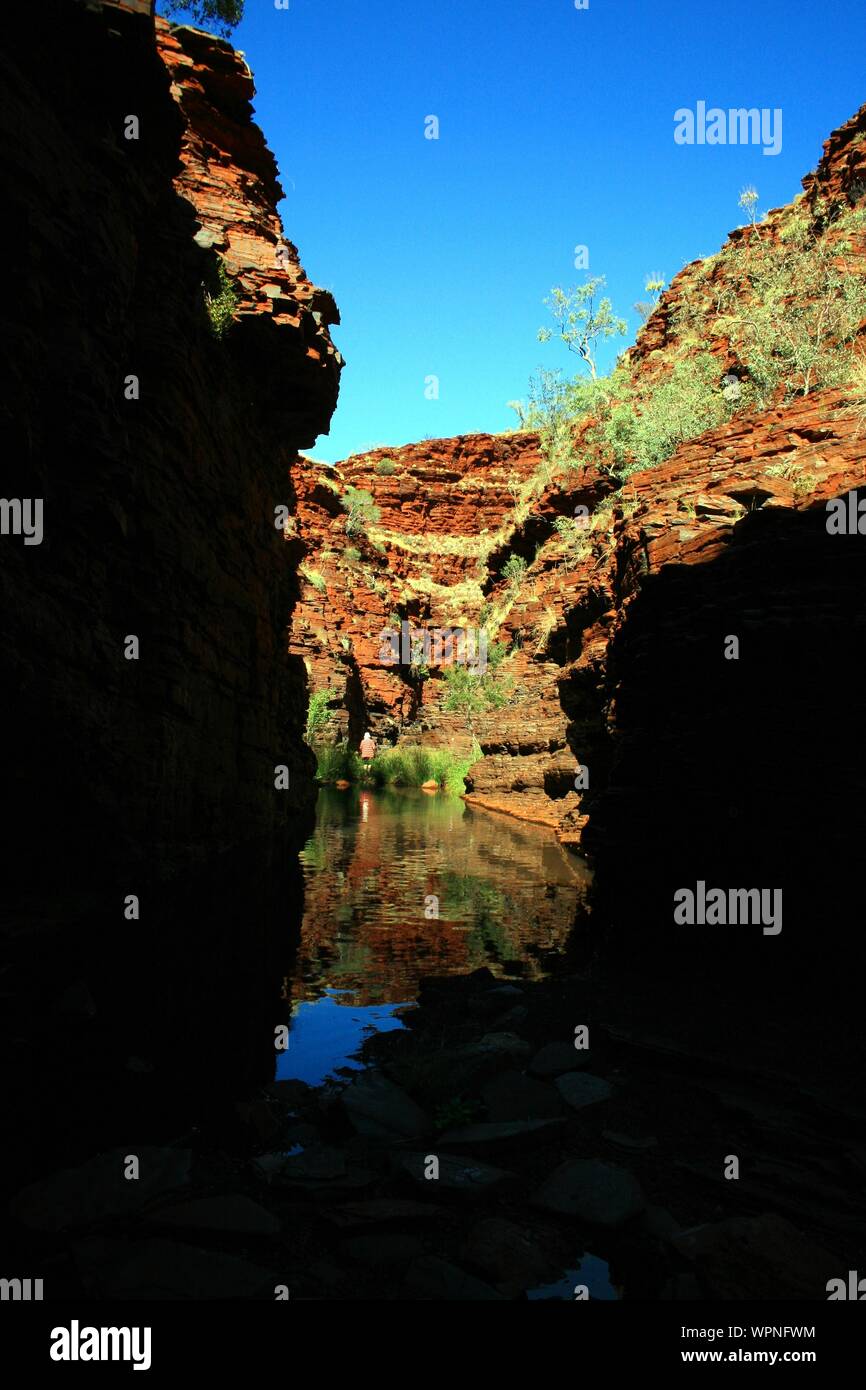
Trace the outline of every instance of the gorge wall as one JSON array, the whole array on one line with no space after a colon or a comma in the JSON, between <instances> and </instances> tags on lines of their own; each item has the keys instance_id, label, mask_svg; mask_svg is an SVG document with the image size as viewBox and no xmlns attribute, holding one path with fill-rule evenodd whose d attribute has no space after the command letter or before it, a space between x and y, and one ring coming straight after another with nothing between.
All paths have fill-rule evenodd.
<instances>
[{"instance_id":1,"label":"gorge wall","mask_svg":"<svg viewBox=\"0 0 866 1390\"><path fill-rule=\"evenodd\" d=\"M275 526L274 507L294 507L291 460L329 426L343 363L328 334L338 315L332 297L310 284L275 212L281 193L275 162L251 116L252 78L244 60L225 41L139 13L149 7L50 0L42 6L14 6L3 60L6 203L19 245L3 306L7 498L43 498L45 539L37 546L4 534L0 575L5 625L0 677L10 707L3 787L11 810L8 875L31 887L50 860L54 884L105 885L116 873L129 885L141 872L163 877L238 844L273 835L306 817L314 798L313 763L301 739L307 695L302 665L285 652L294 553ZM211 328L205 296L218 294L220 257L236 289L233 321L220 339ZM277 763L290 767L289 790L273 786ZM127 636L139 638L139 660L124 659Z\"/></svg>"},{"instance_id":2,"label":"gorge wall","mask_svg":"<svg viewBox=\"0 0 866 1390\"><path fill-rule=\"evenodd\" d=\"M148 4L49 0L6 15L0 111L5 204L16 247L1 308L5 500L42 499L42 543L11 533L0 536L0 587L4 616L0 671L6 714L3 757L4 847L0 964L5 990L0 1096L20 1127L2 1162L11 1190L61 1152L70 1162L126 1134L179 1132L214 1107L221 1126L234 1101L273 1076L273 1027L292 1007L280 993L301 918L302 883L297 853L313 822L315 760L302 739L307 703L306 672L285 641L300 547L285 540L274 508L294 509L293 461L329 427L343 365L328 330L339 319L333 299L309 282L276 210L281 194L274 159L252 117L253 79L240 53L201 31L152 19ZM65 1083L46 1106L43 1039L62 1029ZM211 316L227 278L232 288L222 334ZM286 790L274 786L278 764L290 771ZM138 660L126 660L130 636L138 639ZM138 898L137 915L124 914L128 894Z\"/></svg>"},{"instance_id":3,"label":"gorge wall","mask_svg":"<svg viewBox=\"0 0 866 1390\"><path fill-rule=\"evenodd\" d=\"M858 667L865 633L863 538L828 534L826 503L866 484L866 427L863 392L852 383L775 401L769 408L740 413L679 447L663 465L632 474L618 491L586 421L574 441L572 468L556 470L545 460L538 434L471 435L374 450L327 469L306 459L299 478L299 530L307 546L291 646L306 661L312 689L326 691L334 717L331 734L356 740L367 725L382 739L448 744L466 752L476 736L483 752L466 780L470 802L554 826L563 841L593 854L602 918L628 938L637 919L659 928L638 937L656 947L670 935L672 893L692 876L749 884L777 882L801 927L823 915L838 921L852 897L856 806L866 789L862 740L836 756L835 734L856 729L864 690ZM406 620L416 629L485 627L509 652L499 669L509 688L501 707L467 716L450 710L442 665L423 672L381 662L382 633ZM728 340L710 328L719 292L735 273L728 250L756 232L740 227L716 257L690 264L674 278L625 357L639 390L668 369L683 332L676 310L689 299L699 333L723 373L741 370ZM758 233L780 244L804 218L833 218L839 209L863 209L866 198L866 106L827 140L823 157L794 203L766 214ZM346 536L345 489L366 489L381 513L373 524ZM803 852L839 869L821 888L803 886ZM861 218L846 252L847 273L866 274L866 236ZM578 545L554 525L582 506L590 518ZM509 555L526 560L526 573L516 585L502 573ZM724 659L729 634L741 641L739 661ZM575 790L578 766L588 768L589 786Z\"/></svg>"}]
</instances>

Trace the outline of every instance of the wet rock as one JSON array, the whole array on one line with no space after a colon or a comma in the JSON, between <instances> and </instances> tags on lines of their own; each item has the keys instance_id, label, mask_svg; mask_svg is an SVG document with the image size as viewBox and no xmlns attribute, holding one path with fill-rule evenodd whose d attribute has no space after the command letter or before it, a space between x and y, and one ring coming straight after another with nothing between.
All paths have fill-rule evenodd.
<instances>
[{"instance_id":1,"label":"wet rock","mask_svg":"<svg viewBox=\"0 0 866 1390\"><path fill-rule=\"evenodd\" d=\"M520 1225L505 1219L496 1217L483 1220L473 1227L460 1252L461 1260L478 1269L493 1283L512 1296L558 1277L569 1261L569 1243L530 1226Z\"/></svg>"},{"instance_id":2,"label":"wet rock","mask_svg":"<svg viewBox=\"0 0 866 1390\"><path fill-rule=\"evenodd\" d=\"M250 1128L261 1141L267 1143L278 1133L282 1117L277 1106L273 1106L266 1100L256 1100L249 1102L237 1102L234 1108L239 1120Z\"/></svg>"},{"instance_id":3,"label":"wet rock","mask_svg":"<svg viewBox=\"0 0 866 1390\"><path fill-rule=\"evenodd\" d=\"M461 1011L468 1011L474 1014L486 1017L495 1017L502 1014L513 1002L512 997L507 995L503 997L498 990L489 990L471 996L461 1002Z\"/></svg>"},{"instance_id":4,"label":"wet rock","mask_svg":"<svg viewBox=\"0 0 866 1390\"><path fill-rule=\"evenodd\" d=\"M98 1238L77 1242L72 1251L81 1277L90 1296L102 1299L142 1300L153 1299L239 1299L270 1291L279 1280L269 1271L239 1258L159 1238L128 1242Z\"/></svg>"},{"instance_id":5,"label":"wet rock","mask_svg":"<svg viewBox=\"0 0 866 1390\"><path fill-rule=\"evenodd\" d=\"M679 1273L667 1281L661 1291L660 1298L665 1301L689 1301L704 1300L698 1281L693 1275L685 1273Z\"/></svg>"},{"instance_id":6,"label":"wet rock","mask_svg":"<svg viewBox=\"0 0 866 1390\"><path fill-rule=\"evenodd\" d=\"M522 1143L545 1137L555 1128L564 1123L562 1118L536 1120L515 1120L500 1122L483 1122L451 1129L441 1135L441 1142L453 1147L512 1146L518 1147Z\"/></svg>"},{"instance_id":7,"label":"wet rock","mask_svg":"<svg viewBox=\"0 0 866 1390\"><path fill-rule=\"evenodd\" d=\"M478 1055L492 1055L513 1058L527 1058L531 1052L530 1045L513 1032L492 1032L483 1036L480 1041L472 1050Z\"/></svg>"},{"instance_id":8,"label":"wet rock","mask_svg":"<svg viewBox=\"0 0 866 1390\"><path fill-rule=\"evenodd\" d=\"M324 1214L329 1221L344 1228L358 1228L416 1221L436 1221L447 1214L447 1209L434 1203L425 1203L399 1198L372 1199L345 1204Z\"/></svg>"},{"instance_id":9,"label":"wet rock","mask_svg":"<svg viewBox=\"0 0 866 1390\"><path fill-rule=\"evenodd\" d=\"M151 1074L155 1071L153 1064L145 1059L133 1055L128 1058L126 1064L126 1070L136 1074Z\"/></svg>"},{"instance_id":10,"label":"wet rock","mask_svg":"<svg viewBox=\"0 0 866 1390\"><path fill-rule=\"evenodd\" d=\"M522 999L524 995L524 991L517 986L510 984L499 985L489 991L490 996L502 1000L515 1000Z\"/></svg>"},{"instance_id":11,"label":"wet rock","mask_svg":"<svg viewBox=\"0 0 866 1390\"><path fill-rule=\"evenodd\" d=\"M555 1077L567 1072L580 1070L589 1065L590 1057L589 1049L579 1050L568 1042L552 1042L542 1047L533 1057L529 1067L530 1074L539 1077Z\"/></svg>"},{"instance_id":12,"label":"wet rock","mask_svg":"<svg viewBox=\"0 0 866 1390\"><path fill-rule=\"evenodd\" d=\"M266 1094L293 1110L310 1099L313 1093L312 1088L302 1081L295 1079L288 1079L271 1083L265 1088Z\"/></svg>"},{"instance_id":13,"label":"wet rock","mask_svg":"<svg viewBox=\"0 0 866 1390\"><path fill-rule=\"evenodd\" d=\"M614 1146L627 1152L638 1153L647 1152L658 1146L658 1140L652 1136L641 1137L628 1135L605 1129L602 1132L602 1137Z\"/></svg>"},{"instance_id":14,"label":"wet rock","mask_svg":"<svg viewBox=\"0 0 866 1390\"><path fill-rule=\"evenodd\" d=\"M607 1227L619 1226L644 1210L646 1203L637 1180L626 1170L593 1160L575 1160L561 1164L532 1196L533 1205L549 1211L576 1217L590 1224Z\"/></svg>"},{"instance_id":15,"label":"wet rock","mask_svg":"<svg viewBox=\"0 0 866 1390\"><path fill-rule=\"evenodd\" d=\"M568 1073L556 1078L556 1087L565 1102L576 1111L609 1099L612 1093L611 1087L605 1080L587 1073Z\"/></svg>"},{"instance_id":16,"label":"wet rock","mask_svg":"<svg viewBox=\"0 0 866 1390\"><path fill-rule=\"evenodd\" d=\"M327 1146L319 1146L294 1155L272 1154L263 1156L253 1165L260 1176L283 1187L291 1187L314 1196L350 1193L368 1187L376 1181L377 1174L361 1163L357 1163L346 1151Z\"/></svg>"},{"instance_id":17,"label":"wet rock","mask_svg":"<svg viewBox=\"0 0 866 1390\"><path fill-rule=\"evenodd\" d=\"M529 1016L529 1010L522 1004L511 1008L504 1014L494 1020L492 1026L495 1031L512 1031L523 1024Z\"/></svg>"},{"instance_id":18,"label":"wet rock","mask_svg":"<svg viewBox=\"0 0 866 1390\"><path fill-rule=\"evenodd\" d=\"M204 1198L160 1209L152 1213L151 1219L157 1224L187 1229L253 1236L269 1236L277 1234L281 1230L280 1222L263 1207L242 1194L229 1194L222 1197Z\"/></svg>"},{"instance_id":19,"label":"wet rock","mask_svg":"<svg viewBox=\"0 0 866 1390\"><path fill-rule=\"evenodd\" d=\"M319 1146L293 1156L278 1152L261 1155L253 1165L258 1174L268 1181L325 1181L343 1177L347 1170L345 1155L338 1148Z\"/></svg>"},{"instance_id":20,"label":"wet rock","mask_svg":"<svg viewBox=\"0 0 866 1390\"><path fill-rule=\"evenodd\" d=\"M481 1094L489 1119L494 1122L522 1119L547 1119L560 1117L563 1113L563 1105L558 1095L552 1087L514 1070L501 1073L487 1082L482 1089Z\"/></svg>"},{"instance_id":21,"label":"wet rock","mask_svg":"<svg viewBox=\"0 0 866 1390\"><path fill-rule=\"evenodd\" d=\"M342 1100L350 1120L357 1132L368 1137L388 1141L419 1138L430 1132L432 1128L430 1120L410 1096L380 1072L370 1071L362 1073L343 1093Z\"/></svg>"},{"instance_id":22,"label":"wet rock","mask_svg":"<svg viewBox=\"0 0 866 1390\"><path fill-rule=\"evenodd\" d=\"M424 1245L417 1237L399 1233L382 1233L377 1235L356 1237L346 1241L342 1248L348 1257L362 1264L373 1266L395 1266L406 1265L424 1253Z\"/></svg>"},{"instance_id":23,"label":"wet rock","mask_svg":"<svg viewBox=\"0 0 866 1390\"><path fill-rule=\"evenodd\" d=\"M468 975L425 976L420 982L419 993L422 996L442 997L446 999L469 995L479 991L482 986L498 986L499 982L488 967L480 967Z\"/></svg>"},{"instance_id":24,"label":"wet rock","mask_svg":"<svg viewBox=\"0 0 866 1390\"><path fill-rule=\"evenodd\" d=\"M320 1259L310 1266L310 1274L320 1285L333 1290L339 1289L346 1280L346 1272L328 1259Z\"/></svg>"},{"instance_id":25,"label":"wet rock","mask_svg":"<svg viewBox=\"0 0 866 1390\"><path fill-rule=\"evenodd\" d=\"M434 1196L441 1193L475 1196L484 1195L508 1186L515 1181L514 1174L472 1158L442 1153L432 1155L417 1152L398 1156L397 1167ZM434 1156L438 1161L438 1177L427 1177L426 1173L432 1169L430 1160Z\"/></svg>"},{"instance_id":26,"label":"wet rock","mask_svg":"<svg viewBox=\"0 0 866 1390\"><path fill-rule=\"evenodd\" d=\"M468 1301L499 1301L504 1297L490 1286L447 1261L435 1256L426 1256L413 1262L409 1270L404 1288L405 1297L418 1300Z\"/></svg>"},{"instance_id":27,"label":"wet rock","mask_svg":"<svg viewBox=\"0 0 866 1390\"><path fill-rule=\"evenodd\" d=\"M770 1214L753 1217L734 1218L684 1231L672 1241L673 1247L691 1263L708 1296L720 1299L787 1299L826 1299L826 1284L830 1279L845 1276L847 1264L805 1236L786 1219Z\"/></svg>"},{"instance_id":28,"label":"wet rock","mask_svg":"<svg viewBox=\"0 0 866 1390\"><path fill-rule=\"evenodd\" d=\"M472 1043L463 1047L444 1050L436 1057L441 1064L442 1076L447 1079L449 1093L453 1095L476 1093L484 1082L505 1068L511 1068L525 1056L525 1050L509 1041L503 1046ZM504 1035L511 1039L514 1035ZM520 1038L515 1043L520 1044Z\"/></svg>"},{"instance_id":29,"label":"wet rock","mask_svg":"<svg viewBox=\"0 0 866 1390\"><path fill-rule=\"evenodd\" d=\"M78 979L65 988L60 999L60 1010L71 1018L90 1019L96 1015L97 1008L87 981Z\"/></svg>"},{"instance_id":30,"label":"wet rock","mask_svg":"<svg viewBox=\"0 0 866 1390\"><path fill-rule=\"evenodd\" d=\"M62 1170L22 1190L10 1203L10 1211L15 1218L31 1228L46 1231L57 1231L84 1227L98 1221L138 1212L155 1198L167 1192L184 1187L190 1180L191 1151L187 1149L171 1149L135 1144L96 1156L78 1167ZM130 1155L135 1155L139 1163L139 1177L132 1180L123 1176Z\"/></svg>"},{"instance_id":31,"label":"wet rock","mask_svg":"<svg viewBox=\"0 0 866 1390\"><path fill-rule=\"evenodd\" d=\"M642 1228L647 1234L664 1243L669 1242L681 1233L681 1226L669 1211L659 1206L651 1205L646 1208L641 1221Z\"/></svg>"},{"instance_id":32,"label":"wet rock","mask_svg":"<svg viewBox=\"0 0 866 1390\"><path fill-rule=\"evenodd\" d=\"M321 1147L321 1136L315 1126L305 1122L297 1122L287 1126L284 1132L284 1137L287 1148L297 1145L307 1148L312 1147Z\"/></svg>"}]
</instances>

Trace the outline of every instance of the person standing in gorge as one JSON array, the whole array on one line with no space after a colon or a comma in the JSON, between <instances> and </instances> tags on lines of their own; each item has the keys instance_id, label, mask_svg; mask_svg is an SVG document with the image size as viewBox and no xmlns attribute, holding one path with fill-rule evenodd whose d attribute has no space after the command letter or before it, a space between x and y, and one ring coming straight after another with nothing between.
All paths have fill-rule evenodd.
<instances>
[{"instance_id":1,"label":"person standing in gorge","mask_svg":"<svg viewBox=\"0 0 866 1390\"><path fill-rule=\"evenodd\" d=\"M364 734L359 747L359 751L361 759L366 762L372 761L376 752L376 744L369 731Z\"/></svg>"}]
</instances>

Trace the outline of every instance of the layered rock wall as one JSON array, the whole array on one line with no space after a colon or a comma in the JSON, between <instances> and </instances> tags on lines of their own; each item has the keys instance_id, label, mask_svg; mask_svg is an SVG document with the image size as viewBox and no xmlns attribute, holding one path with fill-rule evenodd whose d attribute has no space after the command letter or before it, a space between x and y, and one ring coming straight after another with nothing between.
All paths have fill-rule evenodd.
<instances>
[{"instance_id":1,"label":"layered rock wall","mask_svg":"<svg viewBox=\"0 0 866 1390\"><path fill-rule=\"evenodd\" d=\"M251 118L252 78L230 46L197 31L156 23L136 7L49 0L37 7L16 6L7 18L2 119L8 217L20 240L3 307L5 496L44 499L44 540L31 547L9 534L0 543L4 630L0 678L9 710L3 786L11 808L7 882L34 888L51 863L54 886L104 887L117 874L129 885L144 873L162 876L230 846L272 835L307 813L313 794L311 759L301 740L306 701L304 668L285 651L296 547L286 546L273 518L276 505L295 506L290 470L297 450L326 428L336 400L340 362L326 329L336 316L332 300L309 284L279 224L275 164ZM237 310L222 339L211 330L205 293L216 288L219 252L235 285ZM291 789L275 791L274 765L289 765ZM138 638L138 660L124 658L130 636Z\"/></svg>"},{"instance_id":2,"label":"layered rock wall","mask_svg":"<svg viewBox=\"0 0 866 1390\"><path fill-rule=\"evenodd\" d=\"M464 753L477 737L484 755L469 771L469 799L483 806L553 825L566 843L599 845L629 778L637 821L651 810L645 770L655 762L654 736L630 704L625 724L620 689L641 678L627 666L634 615L656 612L651 594L672 592L681 580L684 596L730 580L743 562L743 594L756 640L764 617L774 629L778 594L766 612L745 557L775 543L775 525L818 537L827 502L863 482L866 469L865 402L853 385L777 400L766 410L741 413L690 441L659 467L636 473L616 492L606 457L586 421L574 438L574 468L556 470L546 463L538 435L528 432L427 441L397 449L380 448L327 470L309 464L298 519L308 550L292 642L305 659L313 688L327 691L335 716L333 733L357 738L368 723L380 737L448 745ZM717 327L719 294L734 287L737 270L729 249L750 236L783 243L806 217L817 217L842 250L833 219L866 198L866 106L828 139L820 164L792 205L770 212L757 228L738 228L718 256L688 266L676 276L626 356L638 399L688 346L679 310L688 302L699 343L715 355L721 375L737 363L730 344ZM509 650L500 670L506 697L497 708L466 716L448 709L442 668L423 673L382 663L380 631L406 619L419 629L484 626ZM700 689L703 734L730 759L723 675ZM350 538L341 501L349 487L369 492L380 515ZM718 803L703 777L696 740L694 772L682 780L682 806ZM810 624L817 613L793 579L785 622ZM846 271L866 274L866 235L860 225L845 248ZM677 739L677 721L683 720L683 747L689 746L688 721L672 689L671 718L658 729L662 742ZM524 578L512 584L503 570L510 556L526 562ZM586 531L568 536L557 521L586 514ZM632 746L641 749L642 776L627 771ZM839 566L843 590L858 578L851 567ZM682 612L683 644L692 651L688 612ZM853 593L839 594L838 613L847 612Z\"/></svg>"}]
</instances>

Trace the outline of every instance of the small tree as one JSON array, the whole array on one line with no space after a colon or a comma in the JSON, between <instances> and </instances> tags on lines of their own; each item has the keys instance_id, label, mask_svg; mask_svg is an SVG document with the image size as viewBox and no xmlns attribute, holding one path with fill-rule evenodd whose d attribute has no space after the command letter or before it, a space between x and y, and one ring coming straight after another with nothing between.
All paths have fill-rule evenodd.
<instances>
[{"instance_id":1,"label":"small tree","mask_svg":"<svg viewBox=\"0 0 866 1390\"><path fill-rule=\"evenodd\" d=\"M318 691L311 694L309 702L305 734L306 741L311 745L320 740L330 725L332 718L332 714L328 707L329 695L327 691Z\"/></svg>"},{"instance_id":2,"label":"small tree","mask_svg":"<svg viewBox=\"0 0 866 1390\"><path fill-rule=\"evenodd\" d=\"M550 310L555 322L557 334L588 368L592 379L597 378L596 356L597 344L604 340L625 335L627 330L626 322L614 314L610 298L598 296L606 283L604 277L592 277L581 286L568 291L555 287L544 303ZM547 343L553 335L553 329L543 328L538 331L538 341Z\"/></svg>"},{"instance_id":3,"label":"small tree","mask_svg":"<svg viewBox=\"0 0 866 1390\"><path fill-rule=\"evenodd\" d=\"M205 285L204 290L205 302L213 335L219 339L223 338L231 325L239 302L239 297L235 284L227 272L224 262L220 259L217 264L216 271L217 290L214 294Z\"/></svg>"},{"instance_id":4,"label":"small tree","mask_svg":"<svg viewBox=\"0 0 866 1390\"><path fill-rule=\"evenodd\" d=\"M233 30L243 19L245 0L161 0L161 8L167 18L171 18L179 14L188 14L195 24L207 28L213 27L222 38L228 38Z\"/></svg>"},{"instance_id":5,"label":"small tree","mask_svg":"<svg viewBox=\"0 0 866 1390\"><path fill-rule=\"evenodd\" d=\"M519 592L527 571L527 563L525 559L517 555L511 555L503 567L502 575L506 580L513 594Z\"/></svg>"},{"instance_id":6,"label":"small tree","mask_svg":"<svg viewBox=\"0 0 866 1390\"><path fill-rule=\"evenodd\" d=\"M738 200L739 207L746 212L751 226L756 225L757 215L757 204L759 196L758 191L752 186L748 186L742 190Z\"/></svg>"},{"instance_id":7,"label":"small tree","mask_svg":"<svg viewBox=\"0 0 866 1390\"><path fill-rule=\"evenodd\" d=\"M381 515L380 510L375 504L372 495L369 491L348 486L341 500L341 504L347 513L346 534L352 536L365 535L369 526L378 523Z\"/></svg>"},{"instance_id":8,"label":"small tree","mask_svg":"<svg viewBox=\"0 0 866 1390\"><path fill-rule=\"evenodd\" d=\"M660 302L661 294L666 282L660 272L652 272L645 279L645 292L652 296L649 300L636 302L634 306L635 311L639 313L644 323L649 318Z\"/></svg>"}]
</instances>

